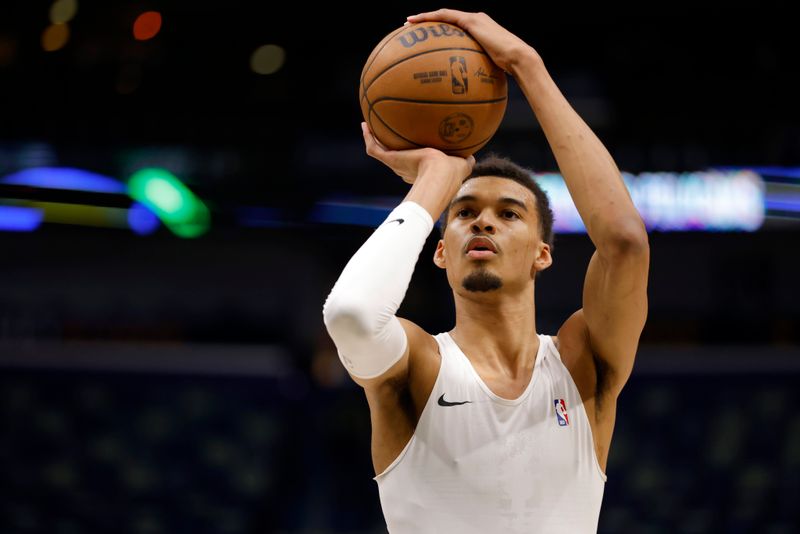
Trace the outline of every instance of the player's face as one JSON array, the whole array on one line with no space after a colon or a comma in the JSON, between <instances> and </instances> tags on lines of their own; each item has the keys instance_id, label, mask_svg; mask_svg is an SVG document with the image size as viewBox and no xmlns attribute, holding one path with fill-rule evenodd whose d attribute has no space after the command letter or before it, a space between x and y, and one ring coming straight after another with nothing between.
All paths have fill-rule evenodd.
<instances>
[{"instance_id":1,"label":"player's face","mask_svg":"<svg viewBox=\"0 0 800 534\"><path fill-rule=\"evenodd\" d=\"M444 238L439 242L434 260L439 267L446 268L451 286L481 292L497 290L501 288L516 288L531 281L537 271L550 265L549 246L541 242L534 194L524 186L512 180L498 177L481 177L469 180L462 186L448 209L447 218L448 222Z\"/></svg>"}]
</instances>

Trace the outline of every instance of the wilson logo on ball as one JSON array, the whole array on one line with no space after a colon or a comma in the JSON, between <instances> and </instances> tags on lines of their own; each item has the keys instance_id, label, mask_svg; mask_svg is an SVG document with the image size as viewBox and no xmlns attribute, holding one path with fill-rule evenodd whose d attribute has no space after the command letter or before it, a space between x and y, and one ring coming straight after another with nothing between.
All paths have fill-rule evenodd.
<instances>
[{"instance_id":1,"label":"wilson logo on ball","mask_svg":"<svg viewBox=\"0 0 800 534\"><path fill-rule=\"evenodd\" d=\"M440 24L437 26L432 26L417 28L402 35L399 38L400 43L407 48L411 48L417 44L425 41L430 37L436 38L441 37L447 37L451 36L464 37L465 33L461 30L453 26L445 24Z\"/></svg>"}]
</instances>

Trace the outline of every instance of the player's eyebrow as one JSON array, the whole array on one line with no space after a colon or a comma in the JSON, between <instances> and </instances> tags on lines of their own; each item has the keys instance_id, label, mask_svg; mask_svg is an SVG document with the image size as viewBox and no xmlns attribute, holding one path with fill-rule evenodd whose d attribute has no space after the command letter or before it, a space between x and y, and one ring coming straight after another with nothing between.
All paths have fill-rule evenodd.
<instances>
[{"instance_id":1,"label":"player's eyebrow","mask_svg":"<svg viewBox=\"0 0 800 534\"><path fill-rule=\"evenodd\" d=\"M460 196L453 200L448 208L448 211L455 207L457 205L466 202L479 200L473 195L468 194ZM509 197L501 197L497 202L504 204L511 204L517 206L523 210L527 212L528 210L524 203L517 199Z\"/></svg>"}]
</instances>

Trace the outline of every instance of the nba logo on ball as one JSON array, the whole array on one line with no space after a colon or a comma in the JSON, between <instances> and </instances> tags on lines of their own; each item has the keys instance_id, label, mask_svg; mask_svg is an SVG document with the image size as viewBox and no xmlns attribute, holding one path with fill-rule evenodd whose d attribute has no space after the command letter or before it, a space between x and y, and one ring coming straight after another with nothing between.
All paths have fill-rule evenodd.
<instances>
[{"instance_id":1,"label":"nba logo on ball","mask_svg":"<svg viewBox=\"0 0 800 534\"><path fill-rule=\"evenodd\" d=\"M452 94L466 94L468 91L468 82L466 61L463 57L457 56L449 58L450 63Z\"/></svg>"},{"instance_id":2,"label":"nba logo on ball","mask_svg":"<svg viewBox=\"0 0 800 534\"><path fill-rule=\"evenodd\" d=\"M555 399L554 402L556 415L559 426L569 426L569 421L566 406L564 399Z\"/></svg>"}]
</instances>

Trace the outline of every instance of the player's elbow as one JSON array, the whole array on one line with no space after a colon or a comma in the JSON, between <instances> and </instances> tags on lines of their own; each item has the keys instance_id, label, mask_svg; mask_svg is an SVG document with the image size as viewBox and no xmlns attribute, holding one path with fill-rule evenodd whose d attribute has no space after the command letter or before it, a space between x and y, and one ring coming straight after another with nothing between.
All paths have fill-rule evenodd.
<instances>
[{"instance_id":1,"label":"player's elbow","mask_svg":"<svg viewBox=\"0 0 800 534\"><path fill-rule=\"evenodd\" d=\"M334 340L341 335L360 337L370 336L375 326L371 324L370 315L358 299L346 298L344 296L331 293L323 306L323 321L329 333Z\"/></svg>"},{"instance_id":2,"label":"player's elbow","mask_svg":"<svg viewBox=\"0 0 800 534\"><path fill-rule=\"evenodd\" d=\"M328 296L322 309L322 317L328 332L332 335L337 332L351 337L364 338L374 338L380 333L391 315L384 310L376 308L366 295L360 295L358 291L351 290L346 293L334 289Z\"/></svg>"},{"instance_id":3,"label":"player's elbow","mask_svg":"<svg viewBox=\"0 0 800 534\"><path fill-rule=\"evenodd\" d=\"M375 319L377 313L358 303L358 299L333 295L334 299L330 296L323 307L323 319L328 333L336 346L340 358L346 369L354 378L365 379L376 378L384 373L403 357L407 343L405 331L397 318L391 315L391 319L382 326L380 320ZM364 382L356 380L363 386Z\"/></svg>"},{"instance_id":4,"label":"player's elbow","mask_svg":"<svg viewBox=\"0 0 800 534\"><path fill-rule=\"evenodd\" d=\"M606 249L610 253L615 256L621 255L630 256L639 256L649 254L649 238L646 229L642 220L638 217L634 219L623 221L618 224L609 232Z\"/></svg>"}]
</instances>

